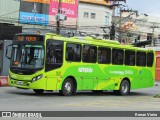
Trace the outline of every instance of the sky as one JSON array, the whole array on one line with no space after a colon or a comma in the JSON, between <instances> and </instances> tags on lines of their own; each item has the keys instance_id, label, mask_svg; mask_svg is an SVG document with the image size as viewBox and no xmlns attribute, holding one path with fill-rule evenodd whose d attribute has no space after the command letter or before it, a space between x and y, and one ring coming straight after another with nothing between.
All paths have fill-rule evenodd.
<instances>
[{"instance_id":1,"label":"sky","mask_svg":"<svg viewBox=\"0 0 160 120\"><path fill-rule=\"evenodd\" d=\"M124 3L122 4L129 6L125 8L127 9L131 9L132 7L132 10L137 10L140 12L138 13L146 14L150 16L152 16L159 17L160 19L160 0L126 0L126 4Z\"/></svg>"}]
</instances>

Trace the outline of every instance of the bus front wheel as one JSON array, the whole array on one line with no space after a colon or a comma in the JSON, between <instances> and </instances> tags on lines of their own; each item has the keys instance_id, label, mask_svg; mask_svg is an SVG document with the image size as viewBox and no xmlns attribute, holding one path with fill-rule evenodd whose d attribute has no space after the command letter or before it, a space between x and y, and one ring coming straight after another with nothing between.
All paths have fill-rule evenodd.
<instances>
[{"instance_id":1,"label":"bus front wheel","mask_svg":"<svg viewBox=\"0 0 160 120\"><path fill-rule=\"evenodd\" d=\"M44 90L42 89L33 89L33 91L37 94L43 94Z\"/></svg>"},{"instance_id":2,"label":"bus front wheel","mask_svg":"<svg viewBox=\"0 0 160 120\"><path fill-rule=\"evenodd\" d=\"M66 78L63 83L62 86L62 90L60 90L60 94L64 96L71 96L74 92L74 86L73 82L71 78Z\"/></svg>"},{"instance_id":3,"label":"bus front wheel","mask_svg":"<svg viewBox=\"0 0 160 120\"><path fill-rule=\"evenodd\" d=\"M130 90L130 85L128 81L129 80L124 80L121 82L120 89L118 90L114 90L114 93L119 95L123 95L124 96L129 94Z\"/></svg>"}]
</instances>

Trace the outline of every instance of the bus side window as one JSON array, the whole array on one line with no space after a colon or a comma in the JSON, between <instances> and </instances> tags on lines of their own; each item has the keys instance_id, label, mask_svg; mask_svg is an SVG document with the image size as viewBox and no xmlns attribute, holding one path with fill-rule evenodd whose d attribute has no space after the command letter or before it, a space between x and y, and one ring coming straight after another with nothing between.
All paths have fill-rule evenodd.
<instances>
[{"instance_id":1,"label":"bus side window","mask_svg":"<svg viewBox=\"0 0 160 120\"><path fill-rule=\"evenodd\" d=\"M147 53L147 65L148 67L152 67L154 58L154 56L153 52L149 52L151 53Z\"/></svg>"},{"instance_id":2,"label":"bus side window","mask_svg":"<svg viewBox=\"0 0 160 120\"><path fill-rule=\"evenodd\" d=\"M68 60L70 61L74 61L74 53L75 55L74 50L72 47L68 52Z\"/></svg>"},{"instance_id":3,"label":"bus side window","mask_svg":"<svg viewBox=\"0 0 160 120\"><path fill-rule=\"evenodd\" d=\"M116 52L113 48L112 50L112 64L117 64L118 63L116 55L117 57L118 55L117 50Z\"/></svg>"},{"instance_id":4,"label":"bus side window","mask_svg":"<svg viewBox=\"0 0 160 120\"><path fill-rule=\"evenodd\" d=\"M126 50L125 53L125 65L134 66L135 64L135 52L134 51Z\"/></svg>"},{"instance_id":5,"label":"bus side window","mask_svg":"<svg viewBox=\"0 0 160 120\"><path fill-rule=\"evenodd\" d=\"M88 62L89 61L89 57L87 56L88 52L88 49L87 49L83 47L83 60L82 58L83 62Z\"/></svg>"},{"instance_id":6,"label":"bus side window","mask_svg":"<svg viewBox=\"0 0 160 120\"><path fill-rule=\"evenodd\" d=\"M80 62L81 60L81 45L72 43L67 43L66 48L66 59L67 61Z\"/></svg>"},{"instance_id":7,"label":"bus side window","mask_svg":"<svg viewBox=\"0 0 160 120\"><path fill-rule=\"evenodd\" d=\"M49 45L47 48L47 59L46 60L48 61L45 61L49 64L57 63L56 62L55 54L54 47L55 46Z\"/></svg>"},{"instance_id":8,"label":"bus side window","mask_svg":"<svg viewBox=\"0 0 160 120\"><path fill-rule=\"evenodd\" d=\"M84 45L83 48L83 60L82 58L83 62L94 63L96 62L97 58L97 47L96 46Z\"/></svg>"},{"instance_id":9,"label":"bus side window","mask_svg":"<svg viewBox=\"0 0 160 120\"><path fill-rule=\"evenodd\" d=\"M137 59L136 57L137 62L136 65L139 66L146 66L146 53L144 52L137 52Z\"/></svg>"},{"instance_id":10,"label":"bus side window","mask_svg":"<svg viewBox=\"0 0 160 120\"><path fill-rule=\"evenodd\" d=\"M55 53L57 53L55 55L56 61L54 62L58 63L62 63L62 51L57 50Z\"/></svg>"},{"instance_id":11,"label":"bus side window","mask_svg":"<svg viewBox=\"0 0 160 120\"><path fill-rule=\"evenodd\" d=\"M93 63L91 62L95 63L96 62L96 58L97 54L96 55L97 51L96 47L93 46L93 48L92 46L89 50L89 62Z\"/></svg>"},{"instance_id":12,"label":"bus side window","mask_svg":"<svg viewBox=\"0 0 160 120\"><path fill-rule=\"evenodd\" d=\"M109 64L110 62L110 57L111 59L110 55L111 57L111 52L110 48L99 47L98 50L98 62L102 64Z\"/></svg>"},{"instance_id":13,"label":"bus side window","mask_svg":"<svg viewBox=\"0 0 160 120\"><path fill-rule=\"evenodd\" d=\"M123 64L123 53L124 52L120 51L118 53L118 64Z\"/></svg>"},{"instance_id":14,"label":"bus side window","mask_svg":"<svg viewBox=\"0 0 160 120\"><path fill-rule=\"evenodd\" d=\"M124 51L121 49L112 49L112 62L113 64L122 65L123 63L123 62L124 56L123 58L124 54Z\"/></svg>"},{"instance_id":15,"label":"bus side window","mask_svg":"<svg viewBox=\"0 0 160 120\"><path fill-rule=\"evenodd\" d=\"M56 69L61 67L63 62L63 44L65 44L61 41L55 40L47 40L46 53L46 68L45 66L46 71L48 71Z\"/></svg>"}]
</instances>

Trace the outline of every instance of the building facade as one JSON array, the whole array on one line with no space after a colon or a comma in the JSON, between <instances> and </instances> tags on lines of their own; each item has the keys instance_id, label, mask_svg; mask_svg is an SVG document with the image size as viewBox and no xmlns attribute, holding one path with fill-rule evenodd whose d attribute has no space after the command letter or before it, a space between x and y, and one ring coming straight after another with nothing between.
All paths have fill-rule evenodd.
<instances>
[{"instance_id":1,"label":"building facade","mask_svg":"<svg viewBox=\"0 0 160 120\"><path fill-rule=\"evenodd\" d=\"M93 27L91 26L98 27L107 27L111 25L112 17L112 9L109 8L108 5L95 3L89 2L80 1L79 5L78 16L78 26L81 27Z\"/></svg>"},{"instance_id":2,"label":"building facade","mask_svg":"<svg viewBox=\"0 0 160 120\"><path fill-rule=\"evenodd\" d=\"M76 0L78 1L77 12L77 14L75 10L75 15L73 18L67 18L69 22L65 21L61 21L61 28L63 32L67 32L71 31L76 32L78 31L85 32L92 34L92 33L101 34L108 34L109 36L111 23L113 21L112 19L113 13L113 9L110 8L111 3L108 2L108 3L103 0ZM127 22L132 22L134 26L132 26L128 29L123 30L121 29L122 32L121 37L127 41L130 42L134 42L134 40L138 40L139 39L143 40L153 38L157 38L159 37L160 25L159 19L155 17L148 16L144 14L140 14L137 16L138 15L131 13L133 12L122 12L121 25L119 25L118 21L116 24L116 32L116 38L118 38L120 29L119 30L119 26L125 26ZM14 24L20 26L22 26L22 31L25 32L35 32L39 30L43 33L50 32L55 32L56 30L56 21L55 17L51 17L50 13L47 13L49 14L44 17L49 16L48 21L50 24L46 25L40 24L20 23L20 14L26 10L23 9L29 9L28 6L20 6L22 1L25 1L23 0L1 0L0 9L0 23L7 23ZM50 5L49 7L50 0L24 0L28 2L38 1L42 1L42 3L46 3L47 5L48 11L50 11ZM74 28L66 27L65 23L66 24L72 21L74 21L75 24ZM66 13L70 13L70 14L74 12L67 8ZM120 20L119 16L116 16L116 21ZM39 4L33 4L33 8L37 8L35 7ZM41 12L45 13L43 9ZM75 0L72 0L73 4ZM56 9L52 9L53 12ZM74 18L75 16L78 18ZM44 6L41 7L44 8Z\"/></svg>"},{"instance_id":3,"label":"building facade","mask_svg":"<svg viewBox=\"0 0 160 120\"><path fill-rule=\"evenodd\" d=\"M18 22L19 14L20 0L1 0L0 3L1 1L0 6L0 23L17 23Z\"/></svg>"},{"instance_id":4,"label":"building facade","mask_svg":"<svg viewBox=\"0 0 160 120\"><path fill-rule=\"evenodd\" d=\"M121 19L120 16L118 16L115 17L116 21L122 21L118 23L116 27L123 33L121 36L122 39L126 39L126 41L130 43L131 42L145 41L146 40L157 39L155 40L159 39L160 29L160 18L151 16L149 16L146 14L138 14L134 12L123 11L122 13L121 11ZM117 29L117 35L119 31ZM158 40L156 44L160 44L158 42Z\"/></svg>"},{"instance_id":5,"label":"building facade","mask_svg":"<svg viewBox=\"0 0 160 120\"><path fill-rule=\"evenodd\" d=\"M107 6L111 4L109 3L108 3L103 0L72 0L74 1L78 1L77 12L77 14L75 10L75 15L72 19L68 17L66 21L61 21L61 29L67 31L65 32L71 31L75 31L73 32L79 31L83 31L97 33L104 33L103 29L100 27L109 27L111 23L112 19L112 9L111 9ZM37 1L37 0L11 0L1 0L0 9L0 23L11 23L17 25L22 26L23 30L23 32L35 32L39 29L42 33L51 32L55 32L56 30L56 20L54 16L51 16L51 11L54 12L55 8L51 10L50 5L50 0L41 0L42 2L46 1L47 8L46 6L45 9L48 9L49 13L47 15L43 10L41 11L45 14L42 16L49 16L50 17L45 20L48 20L47 23L51 23L46 25L40 24L36 24L28 22L21 22L22 18L22 14L24 17L27 13L28 15L25 19L33 18L33 16L28 16L32 14L33 10L29 10L32 5L28 3L32 2ZM76 20L75 25L73 28L67 26L66 24ZM73 14L74 11L73 11L69 9L62 9L65 10L66 15L68 13ZM38 5L41 6L38 3L33 5L33 9L37 7L37 12L40 12L41 10L38 9ZM37 13L34 13L34 17L35 17ZM31 5L30 6L29 9L27 5ZM26 2L27 4L25 4L22 2ZM109 32L109 29L107 29L107 32ZM41 7L44 8L44 5ZM51 3L53 4L52 6L55 4ZM55 6L58 7L58 6L59 5ZM38 18L39 17L35 18L38 19Z\"/></svg>"}]
</instances>

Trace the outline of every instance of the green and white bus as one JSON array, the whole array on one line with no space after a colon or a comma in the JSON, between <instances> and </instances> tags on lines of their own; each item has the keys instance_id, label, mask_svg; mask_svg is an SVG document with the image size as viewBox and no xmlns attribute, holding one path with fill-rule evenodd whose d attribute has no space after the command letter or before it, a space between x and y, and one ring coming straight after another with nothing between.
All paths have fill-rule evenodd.
<instances>
[{"instance_id":1,"label":"green and white bus","mask_svg":"<svg viewBox=\"0 0 160 120\"><path fill-rule=\"evenodd\" d=\"M116 41L106 40L102 40L94 39L90 37L86 37L85 39L80 39L75 37L67 38L59 35L48 33L44 35L34 34L16 34L12 46L12 50L10 67L9 74L9 85L19 88L26 89L33 89L35 93L41 94L45 91L59 91L61 95L67 96L74 95L76 91L89 90L96 92L111 90L116 94L125 95L129 94L130 90L142 88L152 87L154 86L155 72L155 51L150 49L134 47L129 45L122 45Z\"/></svg>"}]
</instances>

